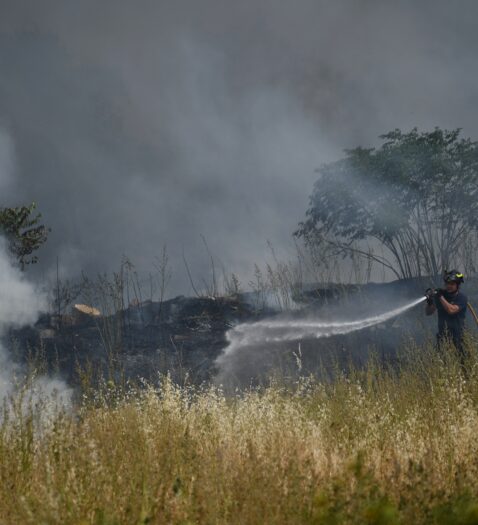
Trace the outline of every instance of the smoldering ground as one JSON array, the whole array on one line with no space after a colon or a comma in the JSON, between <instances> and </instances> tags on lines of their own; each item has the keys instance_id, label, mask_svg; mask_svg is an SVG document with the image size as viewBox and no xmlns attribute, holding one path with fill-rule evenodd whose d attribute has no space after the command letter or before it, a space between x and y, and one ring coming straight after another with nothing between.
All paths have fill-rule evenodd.
<instances>
[{"instance_id":1,"label":"smoldering ground","mask_svg":"<svg viewBox=\"0 0 478 525\"><path fill-rule=\"evenodd\" d=\"M305 210L319 164L337 158L342 147L373 144L377 135L394 127L463 127L466 134L477 135L475 92L478 84L475 23L478 6L469 0L454 5L447 2L311 1L278 3L269 1L221 2L212 0L168 2L74 1L18 2L4 0L0 6L0 118L16 157L17 182L2 194L2 205L35 199L54 232L42 254L43 271L59 256L65 271L74 274L82 269L93 272L116 267L123 252L134 256L140 267L148 270L153 258L167 242L175 268L173 289L189 291L181 260L183 248L196 278L205 275L207 260L200 237L204 233L212 250L228 270L250 277L253 262L265 259L267 238L278 248L285 246Z\"/></svg>"}]
</instances>

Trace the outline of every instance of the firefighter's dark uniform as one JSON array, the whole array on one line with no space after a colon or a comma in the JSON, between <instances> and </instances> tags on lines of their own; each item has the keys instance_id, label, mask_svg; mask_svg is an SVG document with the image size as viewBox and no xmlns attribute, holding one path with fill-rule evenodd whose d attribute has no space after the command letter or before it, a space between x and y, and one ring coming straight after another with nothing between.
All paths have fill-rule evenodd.
<instances>
[{"instance_id":1,"label":"firefighter's dark uniform","mask_svg":"<svg viewBox=\"0 0 478 525\"><path fill-rule=\"evenodd\" d=\"M453 294L443 291L443 297L450 303L456 305L460 308L459 312L453 314L449 314L442 305L439 297L435 297L435 304L437 309L438 319L438 329L437 340L440 345L445 339L451 340L459 352L463 354L463 341L465 325L465 320L468 300L465 294L459 290Z\"/></svg>"}]
</instances>

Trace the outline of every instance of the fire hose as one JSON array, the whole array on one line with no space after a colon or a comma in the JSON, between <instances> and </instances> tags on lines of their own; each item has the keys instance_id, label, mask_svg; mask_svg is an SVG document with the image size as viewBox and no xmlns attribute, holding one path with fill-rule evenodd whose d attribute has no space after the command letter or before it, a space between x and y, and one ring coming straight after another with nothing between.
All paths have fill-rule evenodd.
<instances>
[{"instance_id":1,"label":"fire hose","mask_svg":"<svg viewBox=\"0 0 478 525\"><path fill-rule=\"evenodd\" d=\"M468 302L467 305L478 327L478 316L475 310L472 305Z\"/></svg>"}]
</instances>

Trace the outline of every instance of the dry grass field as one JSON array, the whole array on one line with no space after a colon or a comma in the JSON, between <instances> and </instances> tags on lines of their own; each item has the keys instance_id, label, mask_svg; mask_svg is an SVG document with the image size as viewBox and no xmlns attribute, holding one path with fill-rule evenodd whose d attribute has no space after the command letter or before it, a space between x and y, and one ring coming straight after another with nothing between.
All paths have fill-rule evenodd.
<instances>
[{"instance_id":1,"label":"dry grass field","mask_svg":"<svg viewBox=\"0 0 478 525\"><path fill-rule=\"evenodd\" d=\"M216 387L176 386L165 377L159 388L145 387L118 388L111 384L86 393L73 408L52 411L50 399L28 399L28 391L5 403L0 430L0 523L5 524L299 524L478 524L478 372L475 355L469 358L465 374L451 351L439 356L432 348L411 348L399 369L389 370L371 363L367 370L338 374L334 381L320 382L306 377L293 384L276 381L265 389L242 392L226 396Z\"/></svg>"}]
</instances>

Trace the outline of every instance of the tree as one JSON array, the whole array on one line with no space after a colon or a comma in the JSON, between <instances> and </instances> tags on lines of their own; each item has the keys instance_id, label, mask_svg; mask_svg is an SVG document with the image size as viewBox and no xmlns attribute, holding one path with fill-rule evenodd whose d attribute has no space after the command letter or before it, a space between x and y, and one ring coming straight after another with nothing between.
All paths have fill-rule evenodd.
<instances>
[{"instance_id":1,"label":"tree","mask_svg":"<svg viewBox=\"0 0 478 525\"><path fill-rule=\"evenodd\" d=\"M463 260L472 242L476 242L478 227L478 143L461 137L459 128L451 131L438 129L421 133L415 128L409 134L396 130L381 136L383 142L380 147L367 149L359 147L345 152L345 158L323 166L318 170L320 177L315 183L305 221L300 224L296 235L305 239L307 243L324 243L343 255L360 255L388 267L399 279L427 275L437 275L444 269ZM369 249L371 245L380 246L382 253Z\"/></svg>"},{"instance_id":2,"label":"tree","mask_svg":"<svg viewBox=\"0 0 478 525\"><path fill-rule=\"evenodd\" d=\"M47 239L50 229L40 223L41 218L41 214L34 214L37 205L33 203L29 206L23 206L11 208L0 208L0 233L6 237L11 251L18 261L22 270L29 264L35 264L38 260L37 256L33 254Z\"/></svg>"}]
</instances>

